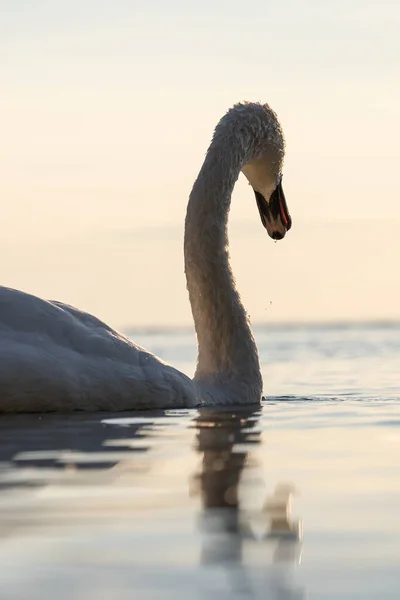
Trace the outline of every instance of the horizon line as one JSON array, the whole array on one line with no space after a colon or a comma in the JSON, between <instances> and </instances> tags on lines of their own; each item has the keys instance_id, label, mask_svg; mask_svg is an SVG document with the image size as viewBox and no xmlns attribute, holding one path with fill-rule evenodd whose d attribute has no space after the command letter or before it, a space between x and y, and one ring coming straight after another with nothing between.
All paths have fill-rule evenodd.
<instances>
[{"instance_id":1,"label":"horizon line","mask_svg":"<svg viewBox=\"0 0 400 600\"><path fill-rule=\"evenodd\" d=\"M382 328L386 329L393 328L395 329L400 328L400 319L374 319L350 320L342 319L344 320L326 321L283 321L270 323L264 322L258 322L252 323L252 328L269 330L276 329L316 329L320 328L331 329L359 329L367 327L370 328ZM140 325L119 328L127 335L134 333L145 334L170 333L178 331L182 333L185 332L194 331L194 324L153 325L149 325L138 326Z\"/></svg>"}]
</instances>

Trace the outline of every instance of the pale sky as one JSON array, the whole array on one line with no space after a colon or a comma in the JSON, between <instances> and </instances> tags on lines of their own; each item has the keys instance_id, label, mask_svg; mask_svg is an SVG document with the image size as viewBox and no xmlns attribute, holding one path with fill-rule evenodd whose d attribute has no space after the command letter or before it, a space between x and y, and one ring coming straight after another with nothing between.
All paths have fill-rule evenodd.
<instances>
[{"instance_id":1,"label":"pale sky","mask_svg":"<svg viewBox=\"0 0 400 600\"><path fill-rule=\"evenodd\" d=\"M207 0L191 3L180 0L0 0L0 167L2 284L52 299L65 301L99 316L115 327L186 324L192 322L183 273L183 223L187 199L217 121L233 103L242 100L267 101L279 115L288 143L283 183L294 227L283 241L274 245L262 228L252 191L241 177L234 193L230 234L235 275L246 307L254 322L400 318L400 180L400 98L400 3L392 1L248 0Z\"/></svg>"}]
</instances>

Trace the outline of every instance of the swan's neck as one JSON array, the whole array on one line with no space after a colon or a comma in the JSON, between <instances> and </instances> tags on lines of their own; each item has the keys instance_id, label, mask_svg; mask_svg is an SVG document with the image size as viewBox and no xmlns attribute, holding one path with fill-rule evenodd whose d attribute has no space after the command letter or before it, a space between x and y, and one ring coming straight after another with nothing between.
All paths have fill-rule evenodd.
<instances>
[{"instance_id":1,"label":"swan's neck","mask_svg":"<svg viewBox=\"0 0 400 600\"><path fill-rule=\"evenodd\" d=\"M185 269L189 294L198 342L198 361L195 379L200 384L223 384L229 382L244 384L251 390L252 400L257 403L261 398L262 382L257 350L246 313L235 284L229 261L227 226L232 191L243 164L243 159L239 156L219 152L211 146L191 193L188 206L185 225Z\"/></svg>"}]
</instances>

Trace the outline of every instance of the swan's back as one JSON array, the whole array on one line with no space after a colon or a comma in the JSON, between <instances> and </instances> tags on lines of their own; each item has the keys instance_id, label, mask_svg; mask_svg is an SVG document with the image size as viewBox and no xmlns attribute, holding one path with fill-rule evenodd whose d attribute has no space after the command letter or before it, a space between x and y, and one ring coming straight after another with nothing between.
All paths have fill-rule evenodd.
<instances>
[{"instance_id":1,"label":"swan's back","mask_svg":"<svg viewBox=\"0 0 400 600\"><path fill-rule=\"evenodd\" d=\"M10 288L0 287L0 412L21 412L90 410L121 410L193 406L196 402L196 393L192 381L186 376L112 329L95 317L59 302L48 301Z\"/></svg>"}]
</instances>

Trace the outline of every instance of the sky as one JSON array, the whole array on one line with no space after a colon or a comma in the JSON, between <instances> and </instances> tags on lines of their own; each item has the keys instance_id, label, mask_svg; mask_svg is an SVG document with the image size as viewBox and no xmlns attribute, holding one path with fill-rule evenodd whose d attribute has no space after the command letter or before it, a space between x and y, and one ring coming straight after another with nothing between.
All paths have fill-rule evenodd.
<instances>
[{"instance_id":1,"label":"sky","mask_svg":"<svg viewBox=\"0 0 400 600\"><path fill-rule=\"evenodd\" d=\"M294 227L283 241L274 244L262 228L252 191L241 176L234 192L230 222L232 263L240 292L253 323L400 319L400 236L399 134L400 130L400 35L400 4L396 1L344 0L328 3L315 0L212 0L187 3L182 0L0 0L0 194L2 206L0 240L2 284L50 299L61 300L92 313L117 328L190 324L191 318L183 270L183 227L187 198L219 118L238 100L267 101L279 115L287 142L283 182Z\"/></svg>"}]
</instances>

